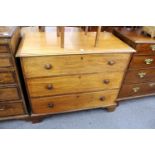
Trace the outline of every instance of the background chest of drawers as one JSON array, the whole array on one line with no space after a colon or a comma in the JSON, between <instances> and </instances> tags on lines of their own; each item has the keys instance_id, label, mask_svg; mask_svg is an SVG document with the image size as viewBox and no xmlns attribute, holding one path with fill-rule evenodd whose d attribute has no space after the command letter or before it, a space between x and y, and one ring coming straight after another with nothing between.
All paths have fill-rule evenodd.
<instances>
[{"instance_id":1,"label":"background chest of drawers","mask_svg":"<svg viewBox=\"0 0 155 155\"><path fill-rule=\"evenodd\" d=\"M0 27L0 120L15 118L18 117L16 118L24 117L26 113L25 103L24 100L20 84L18 74L14 57L17 47L19 43L20 35L20 29L16 27Z\"/></svg>"},{"instance_id":2,"label":"background chest of drawers","mask_svg":"<svg viewBox=\"0 0 155 155\"><path fill-rule=\"evenodd\" d=\"M140 97L152 95L155 95L155 40L148 36L144 36L144 35L139 28L139 30L115 29L114 34L135 49L137 52L133 54L132 58L130 63L121 89L119 95L119 99L117 100L122 100L124 99Z\"/></svg>"},{"instance_id":3,"label":"background chest of drawers","mask_svg":"<svg viewBox=\"0 0 155 155\"><path fill-rule=\"evenodd\" d=\"M130 60L130 53L136 51L110 33L105 32L101 34L97 47L94 47L95 33L90 32L86 35L82 32L72 30L65 33L65 40L64 49L60 48L60 40L53 31L49 32L32 32L34 33L27 32L23 38L22 42L18 51L17 57L20 57L23 73L24 76L32 111L32 116L37 116L58 113L87 109L98 108L106 108L113 111L116 106L115 100L116 100L125 71Z\"/></svg>"}]
</instances>

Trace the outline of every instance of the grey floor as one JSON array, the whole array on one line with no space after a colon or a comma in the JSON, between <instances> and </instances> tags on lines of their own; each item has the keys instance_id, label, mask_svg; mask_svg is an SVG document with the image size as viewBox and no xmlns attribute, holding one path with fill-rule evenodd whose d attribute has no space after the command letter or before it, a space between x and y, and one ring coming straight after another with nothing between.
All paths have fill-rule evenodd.
<instances>
[{"instance_id":1,"label":"grey floor","mask_svg":"<svg viewBox=\"0 0 155 155\"><path fill-rule=\"evenodd\" d=\"M151 128L151 129L155 128L155 97L148 97L144 98L138 99L133 100L123 101L115 111L110 113L105 110L99 109L83 111L70 113L56 115L46 118L40 123L36 124L32 124L31 122L27 122L19 120L6 121L0 122L0 129L7 129L5 128L14 129L43 129L41 128L50 129L105 129L103 128L108 129L115 128L113 129L128 128L139 128L137 129Z\"/></svg>"}]
</instances>

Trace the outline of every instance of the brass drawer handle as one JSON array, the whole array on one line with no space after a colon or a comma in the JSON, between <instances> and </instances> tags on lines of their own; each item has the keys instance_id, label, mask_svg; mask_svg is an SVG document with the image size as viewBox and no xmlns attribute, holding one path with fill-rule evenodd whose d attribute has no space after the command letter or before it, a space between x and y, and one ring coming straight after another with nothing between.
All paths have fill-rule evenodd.
<instances>
[{"instance_id":1,"label":"brass drawer handle","mask_svg":"<svg viewBox=\"0 0 155 155\"><path fill-rule=\"evenodd\" d=\"M148 65L152 63L154 60L155 59L149 58L148 58L144 60L146 65L147 63Z\"/></svg>"},{"instance_id":2,"label":"brass drawer handle","mask_svg":"<svg viewBox=\"0 0 155 155\"><path fill-rule=\"evenodd\" d=\"M134 87L133 90L135 93L139 91L140 89L140 87Z\"/></svg>"},{"instance_id":3,"label":"brass drawer handle","mask_svg":"<svg viewBox=\"0 0 155 155\"><path fill-rule=\"evenodd\" d=\"M152 51L155 51L155 45L151 45L150 47Z\"/></svg>"},{"instance_id":4,"label":"brass drawer handle","mask_svg":"<svg viewBox=\"0 0 155 155\"><path fill-rule=\"evenodd\" d=\"M54 104L52 103L48 103L48 108L53 108L54 106Z\"/></svg>"},{"instance_id":5,"label":"brass drawer handle","mask_svg":"<svg viewBox=\"0 0 155 155\"><path fill-rule=\"evenodd\" d=\"M138 74L140 78L145 78L143 77L147 74L145 72L142 72L138 73Z\"/></svg>"},{"instance_id":6,"label":"brass drawer handle","mask_svg":"<svg viewBox=\"0 0 155 155\"><path fill-rule=\"evenodd\" d=\"M103 96L101 98L100 96L100 101L105 101L106 98Z\"/></svg>"},{"instance_id":7,"label":"brass drawer handle","mask_svg":"<svg viewBox=\"0 0 155 155\"><path fill-rule=\"evenodd\" d=\"M50 64L45 64L44 68L48 70L52 68L52 65Z\"/></svg>"},{"instance_id":8,"label":"brass drawer handle","mask_svg":"<svg viewBox=\"0 0 155 155\"><path fill-rule=\"evenodd\" d=\"M116 62L112 60L110 60L109 62L108 60L108 65L114 65Z\"/></svg>"},{"instance_id":9,"label":"brass drawer handle","mask_svg":"<svg viewBox=\"0 0 155 155\"><path fill-rule=\"evenodd\" d=\"M53 89L53 85L51 84L49 84L45 87L49 90Z\"/></svg>"},{"instance_id":10,"label":"brass drawer handle","mask_svg":"<svg viewBox=\"0 0 155 155\"><path fill-rule=\"evenodd\" d=\"M155 85L155 83L150 83L149 85L150 87L154 87Z\"/></svg>"},{"instance_id":11,"label":"brass drawer handle","mask_svg":"<svg viewBox=\"0 0 155 155\"><path fill-rule=\"evenodd\" d=\"M104 80L103 81L104 84L109 84L110 82L110 80L106 79Z\"/></svg>"}]
</instances>

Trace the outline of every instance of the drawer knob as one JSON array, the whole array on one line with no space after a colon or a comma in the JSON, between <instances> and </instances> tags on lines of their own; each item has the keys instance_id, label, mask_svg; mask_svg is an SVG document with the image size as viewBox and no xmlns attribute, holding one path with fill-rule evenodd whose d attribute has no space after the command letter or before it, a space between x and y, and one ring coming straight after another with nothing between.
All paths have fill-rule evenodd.
<instances>
[{"instance_id":1,"label":"drawer knob","mask_svg":"<svg viewBox=\"0 0 155 155\"><path fill-rule=\"evenodd\" d=\"M54 104L52 103L48 103L48 108L53 108L54 106Z\"/></svg>"},{"instance_id":2,"label":"drawer knob","mask_svg":"<svg viewBox=\"0 0 155 155\"><path fill-rule=\"evenodd\" d=\"M49 90L53 89L53 85L52 84L48 84L46 88Z\"/></svg>"},{"instance_id":3,"label":"drawer knob","mask_svg":"<svg viewBox=\"0 0 155 155\"><path fill-rule=\"evenodd\" d=\"M145 78L143 77L147 74L145 72L142 72L138 73L138 74L140 78Z\"/></svg>"},{"instance_id":4,"label":"drawer knob","mask_svg":"<svg viewBox=\"0 0 155 155\"><path fill-rule=\"evenodd\" d=\"M150 64L154 61L152 58L147 58L146 60L145 58L145 63L149 65Z\"/></svg>"},{"instance_id":5,"label":"drawer knob","mask_svg":"<svg viewBox=\"0 0 155 155\"><path fill-rule=\"evenodd\" d=\"M45 64L44 68L48 70L52 68L52 65L50 64Z\"/></svg>"},{"instance_id":6,"label":"drawer knob","mask_svg":"<svg viewBox=\"0 0 155 155\"><path fill-rule=\"evenodd\" d=\"M105 97L103 95L101 98L100 96L100 101L104 101L105 99Z\"/></svg>"},{"instance_id":7,"label":"drawer knob","mask_svg":"<svg viewBox=\"0 0 155 155\"><path fill-rule=\"evenodd\" d=\"M0 111L3 111L7 108L5 106L0 106Z\"/></svg>"},{"instance_id":8,"label":"drawer knob","mask_svg":"<svg viewBox=\"0 0 155 155\"><path fill-rule=\"evenodd\" d=\"M134 87L133 90L135 93L139 91L140 87Z\"/></svg>"},{"instance_id":9,"label":"drawer knob","mask_svg":"<svg viewBox=\"0 0 155 155\"><path fill-rule=\"evenodd\" d=\"M103 81L104 84L109 84L110 82L110 80L106 79L104 80Z\"/></svg>"},{"instance_id":10,"label":"drawer knob","mask_svg":"<svg viewBox=\"0 0 155 155\"><path fill-rule=\"evenodd\" d=\"M149 85L150 87L154 87L155 85L155 83L150 83Z\"/></svg>"},{"instance_id":11,"label":"drawer knob","mask_svg":"<svg viewBox=\"0 0 155 155\"><path fill-rule=\"evenodd\" d=\"M152 51L155 51L155 45L152 45L150 46Z\"/></svg>"},{"instance_id":12,"label":"drawer knob","mask_svg":"<svg viewBox=\"0 0 155 155\"><path fill-rule=\"evenodd\" d=\"M109 62L108 60L108 65L114 65L115 63L115 61L111 60Z\"/></svg>"}]
</instances>

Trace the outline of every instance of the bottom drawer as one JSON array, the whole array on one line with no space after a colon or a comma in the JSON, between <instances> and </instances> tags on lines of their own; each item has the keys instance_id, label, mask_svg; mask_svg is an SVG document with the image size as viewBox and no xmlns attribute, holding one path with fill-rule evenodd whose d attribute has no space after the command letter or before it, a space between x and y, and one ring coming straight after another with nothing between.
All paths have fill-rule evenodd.
<instances>
[{"instance_id":1,"label":"bottom drawer","mask_svg":"<svg viewBox=\"0 0 155 155\"><path fill-rule=\"evenodd\" d=\"M119 94L119 99L124 98L130 97L134 96L132 97L138 96L136 97L145 95L154 94L155 92L155 82L151 82L149 83L134 84L132 85L123 85Z\"/></svg>"},{"instance_id":2,"label":"bottom drawer","mask_svg":"<svg viewBox=\"0 0 155 155\"><path fill-rule=\"evenodd\" d=\"M23 103L21 102L15 102L13 103L0 103L0 117L3 117L12 116L24 114L24 112Z\"/></svg>"},{"instance_id":3,"label":"bottom drawer","mask_svg":"<svg viewBox=\"0 0 155 155\"><path fill-rule=\"evenodd\" d=\"M104 91L88 93L85 93L73 95L67 95L51 97L35 98L31 99L32 109L33 113L56 113L63 112L80 110L85 109L89 109L93 108L110 106L115 104L115 100L118 94L118 90L107 90L109 91Z\"/></svg>"}]
</instances>

